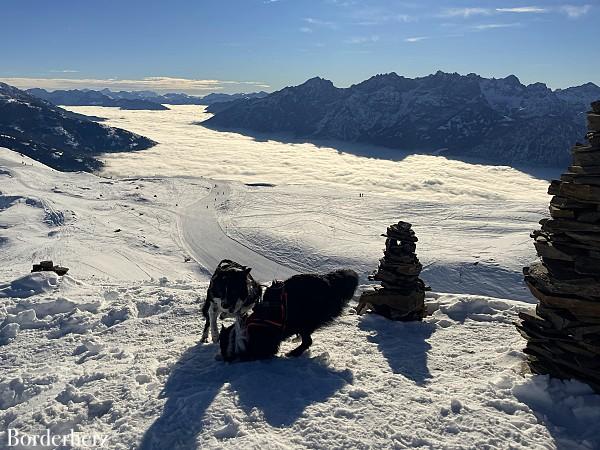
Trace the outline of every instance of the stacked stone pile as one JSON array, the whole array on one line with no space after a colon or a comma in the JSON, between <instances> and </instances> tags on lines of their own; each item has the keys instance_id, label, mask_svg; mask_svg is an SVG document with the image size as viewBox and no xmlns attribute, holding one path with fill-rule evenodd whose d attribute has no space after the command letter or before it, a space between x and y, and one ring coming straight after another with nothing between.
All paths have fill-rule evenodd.
<instances>
[{"instance_id":1,"label":"stacked stone pile","mask_svg":"<svg viewBox=\"0 0 600 450\"><path fill-rule=\"evenodd\" d=\"M53 264L53 261L50 260L46 261L42 261L38 264L33 264L31 272L51 271L56 273L57 275L62 276L68 272L68 268L56 265Z\"/></svg>"},{"instance_id":2,"label":"stacked stone pile","mask_svg":"<svg viewBox=\"0 0 600 450\"><path fill-rule=\"evenodd\" d=\"M380 261L378 270L371 275L370 279L380 281L381 285L373 291L366 291L361 295L357 310L359 314L369 310L394 320L421 320L425 315L425 309L424 302L426 287L424 283L419 277L422 267L415 253L417 238L410 223L401 221L388 227L386 234L381 235L386 237L384 256Z\"/></svg>"},{"instance_id":3,"label":"stacked stone pile","mask_svg":"<svg viewBox=\"0 0 600 450\"><path fill-rule=\"evenodd\" d=\"M532 233L534 244L541 261L524 268L525 281L532 293L539 301L535 313L520 313L522 323L517 325L522 334L528 341L525 351L529 356L529 362L533 371L552 375L563 379L574 378L584 381L600 392L600 101L592 103L592 111L588 113L587 145L577 143L572 149L573 163L560 179L552 181L548 193L553 196L549 207L551 218L540 220L541 229Z\"/></svg>"}]
</instances>

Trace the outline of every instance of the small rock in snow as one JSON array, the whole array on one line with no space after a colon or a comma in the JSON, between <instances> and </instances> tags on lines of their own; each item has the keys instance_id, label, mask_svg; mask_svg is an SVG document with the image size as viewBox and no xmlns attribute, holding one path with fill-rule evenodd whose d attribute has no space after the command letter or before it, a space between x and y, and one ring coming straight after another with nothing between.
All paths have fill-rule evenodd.
<instances>
[{"instance_id":1,"label":"small rock in snow","mask_svg":"<svg viewBox=\"0 0 600 450\"><path fill-rule=\"evenodd\" d=\"M456 399L452 399L451 402L451 409L454 414L456 414L460 413L462 408L462 404L460 401Z\"/></svg>"},{"instance_id":2,"label":"small rock in snow","mask_svg":"<svg viewBox=\"0 0 600 450\"><path fill-rule=\"evenodd\" d=\"M104 401L91 401L88 405L88 416L92 418L97 417L101 417L109 412L112 407L113 403L111 400L106 400Z\"/></svg>"},{"instance_id":3,"label":"small rock in snow","mask_svg":"<svg viewBox=\"0 0 600 450\"><path fill-rule=\"evenodd\" d=\"M368 392L367 392L364 390L359 388L349 391L348 394L349 396L354 399L358 399L363 398L368 396Z\"/></svg>"},{"instance_id":4,"label":"small rock in snow","mask_svg":"<svg viewBox=\"0 0 600 450\"><path fill-rule=\"evenodd\" d=\"M153 379L147 374L138 374L135 379L138 383L139 384L143 384L148 383Z\"/></svg>"},{"instance_id":5,"label":"small rock in snow","mask_svg":"<svg viewBox=\"0 0 600 450\"><path fill-rule=\"evenodd\" d=\"M0 345L6 345L11 342L15 339L20 329L20 325L17 323L9 323L0 329Z\"/></svg>"},{"instance_id":6,"label":"small rock in snow","mask_svg":"<svg viewBox=\"0 0 600 450\"><path fill-rule=\"evenodd\" d=\"M216 430L213 434L214 437L221 440L224 439L228 439L233 438L242 434L240 428L239 422L235 420L231 419L231 421L221 428Z\"/></svg>"},{"instance_id":7,"label":"small rock in snow","mask_svg":"<svg viewBox=\"0 0 600 450\"><path fill-rule=\"evenodd\" d=\"M117 301L119 297L119 293L116 291L114 291L110 290L112 291L107 291L104 293L104 297L106 301L112 302Z\"/></svg>"}]
</instances>

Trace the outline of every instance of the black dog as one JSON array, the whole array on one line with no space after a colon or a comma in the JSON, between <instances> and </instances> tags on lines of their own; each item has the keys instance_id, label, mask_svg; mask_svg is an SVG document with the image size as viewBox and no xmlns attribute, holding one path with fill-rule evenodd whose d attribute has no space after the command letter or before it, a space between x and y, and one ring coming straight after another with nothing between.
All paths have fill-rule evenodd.
<instances>
[{"instance_id":1,"label":"black dog","mask_svg":"<svg viewBox=\"0 0 600 450\"><path fill-rule=\"evenodd\" d=\"M252 314L245 319L221 330L220 337L221 355L225 361L241 360L245 361L250 360L269 358L276 355L283 340L293 335L299 334L302 340L301 344L295 349L288 353L288 356L300 356L312 343L311 334L316 330L331 322L342 313L343 309L353 296L358 283L358 276L353 270L339 270L324 275L302 274L293 276L284 282L275 282L265 290L262 301L255 306Z\"/></svg>"},{"instance_id":2,"label":"black dog","mask_svg":"<svg viewBox=\"0 0 600 450\"><path fill-rule=\"evenodd\" d=\"M211 278L205 302L202 309L202 313L205 319L205 324L201 341L206 343L210 329L213 343L218 342L219 336L217 322L217 317L236 317L236 322L247 314L261 297L261 286L254 280L250 274L251 269L236 262L225 259L220 262Z\"/></svg>"}]
</instances>

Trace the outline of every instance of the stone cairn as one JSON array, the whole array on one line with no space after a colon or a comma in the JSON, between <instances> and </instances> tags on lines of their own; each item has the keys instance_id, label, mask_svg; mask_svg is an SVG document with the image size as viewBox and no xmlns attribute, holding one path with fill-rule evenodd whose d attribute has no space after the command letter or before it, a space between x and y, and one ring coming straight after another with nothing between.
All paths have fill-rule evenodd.
<instances>
[{"instance_id":1,"label":"stone cairn","mask_svg":"<svg viewBox=\"0 0 600 450\"><path fill-rule=\"evenodd\" d=\"M589 383L595 390L600 391L600 101L595 101L588 115L587 145L577 143L572 150L573 161L567 172L561 175L560 180L551 181L548 193L553 196L549 207L551 218L540 220L541 230L533 231L534 244L541 261L524 268L525 281L532 293L539 301L535 313L521 312L522 323L516 325L521 333L528 341L525 349L532 371L565 379L574 378Z\"/></svg>"},{"instance_id":2,"label":"stone cairn","mask_svg":"<svg viewBox=\"0 0 600 450\"><path fill-rule=\"evenodd\" d=\"M368 279L381 281L381 286L377 286L374 291L366 291L362 293L357 309L358 314L362 314L368 310L394 320L404 321L421 320L426 314L424 302L426 287L423 281L419 277L422 267L415 253L417 238L409 223L401 221L388 227L386 234L381 235L386 238L386 247L378 268Z\"/></svg>"},{"instance_id":3,"label":"stone cairn","mask_svg":"<svg viewBox=\"0 0 600 450\"><path fill-rule=\"evenodd\" d=\"M38 264L33 264L31 272L35 272L50 271L55 272L57 275L62 276L68 272L68 268L56 265L53 264L53 261L49 260L47 261L42 261Z\"/></svg>"}]
</instances>

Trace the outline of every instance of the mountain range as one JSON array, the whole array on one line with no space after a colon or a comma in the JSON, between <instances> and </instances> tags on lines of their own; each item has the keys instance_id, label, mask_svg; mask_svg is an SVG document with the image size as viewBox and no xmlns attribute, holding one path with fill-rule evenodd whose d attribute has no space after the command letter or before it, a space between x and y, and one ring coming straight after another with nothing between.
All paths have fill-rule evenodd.
<instances>
[{"instance_id":1,"label":"mountain range","mask_svg":"<svg viewBox=\"0 0 600 450\"><path fill-rule=\"evenodd\" d=\"M182 93L174 93L158 94L152 91L120 91L116 92L106 88L101 90L82 89L49 91L38 88L33 88L26 91L30 94L43 99L56 105L73 106L95 106L118 107L125 110L165 110L170 109L164 104L175 105L209 105L219 102L227 102L240 99L261 98L269 94L265 92L228 94L220 93L212 93L203 97L193 96Z\"/></svg>"},{"instance_id":2,"label":"mountain range","mask_svg":"<svg viewBox=\"0 0 600 450\"><path fill-rule=\"evenodd\" d=\"M51 92L38 88L27 89L26 92L34 96L47 101L55 105L74 106L92 106L115 107L125 110L168 110L168 108L159 103L137 98L124 98L109 96L104 92L92 90L56 90Z\"/></svg>"},{"instance_id":3,"label":"mountain range","mask_svg":"<svg viewBox=\"0 0 600 450\"><path fill-rule=\"evenodd\" d=\"M298 86L288 87L261 98L240 99L212 105L206 109L214 115L202 123L211 128L244 131L255 133L277 133L303 139L326 139L372 144L410 152L425 152L516 166L563 166L569 162L569 147L585 135L585 113L590 102L600 98L600 87L592 83L561 90L552 90L542 83L523 85L514 74L502 79L485 78L475 74L463 75L438 71L432 75L411 79L393 73L377 75L347 88L338 88L329 80L315 77Z\"/></svg>"},{"instance_id":4,"label":"mountain range","mask_svg":"<svg viewBox=\"0 0 600 450\"><path fill-rule=\"evenodd\" d=\"M259 98L263 98L270 94L264 91L258 91L260 92L248 93L238 93L234 94L216 93L212 93L205 96L200 99L202 105L212 105L217 103L221 103L228 102L236 100L245 100Z\"/></svg>"},{"instance_id":5,"label":"mountain range","mask_svg":"<svg viewBox=\"0 0 600 450\"><path fill-rule=\"evenodd\" d=\"M69 171L83 170L90 171L99 169L103 164L94 156L107 152L119 152L145 149L155 144L152 140L128 131L100 124L83 115L67 111L17 88L0 82L0 147L5 147L24 154L58 170Z\"/></svg>"}]
</instances>

